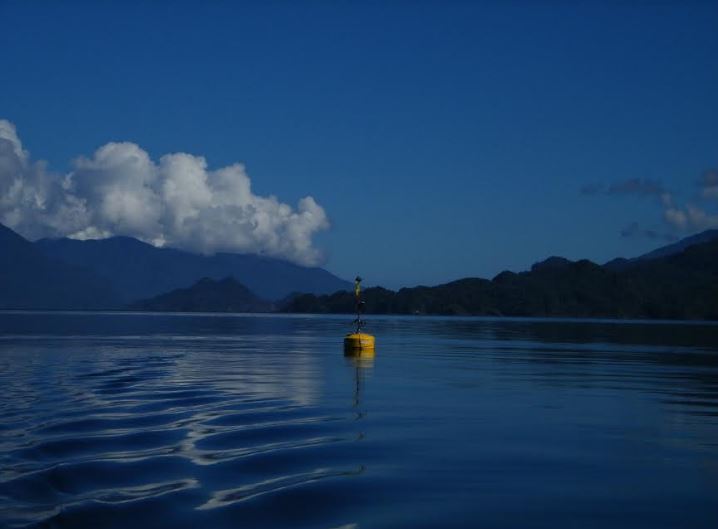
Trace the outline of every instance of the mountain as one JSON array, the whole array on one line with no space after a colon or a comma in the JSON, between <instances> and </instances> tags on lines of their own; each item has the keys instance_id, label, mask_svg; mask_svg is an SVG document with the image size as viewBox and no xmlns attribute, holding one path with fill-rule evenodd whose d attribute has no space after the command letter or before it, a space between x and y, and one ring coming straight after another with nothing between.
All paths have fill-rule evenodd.
<instances>
[{"instance_id":1,"label":"mountain","mask_svg":"<svg viewBox=\"0 0 718 529\"><path fill-rule=\"evenodd\" d=\"M530 271L550 270L551 269L562 269L570 265L571 261L565 258L556 256L553 256L548 258L543 261L533 264Z\"/></svg>"},{"instance_id":2,"label":"mountain","mask_svg":"<svg viewBox=\"0 0 718 529\"><path fill-rule=\"evenodd\" d=\"M282 310L288 312L353 312L354 300L349 284L318 268L305 268L275 259L249 255L227 254L204 256L173 249L160 249L131 238L119 237L97 241L47 240L32 243L0 224L0 309L93 309L120 308L139 299L148 300L134 306L147 310L266 311L272 308L264 299L276 300L296 291L281 303ZM520 273L504 271L492 279L466 278L433 287L404 288L396 292L379 287L367 289L364 296L368 313L476 314L480 315L695 319L718 319L718 237L714 229L634 259L615 260L602 266L586 260L572 261L559 257L551 257Z\"/></svg>"},{"instance_id":3,"label":"mountain","mask_svg":"<svg viewBox=\"0 0 718 529\"><path fill-rule=\"evenodd\" d=\"M665 246L659 248L638 257L635 259L642 260L655 259L677 254L682 252L689 247L698 244L718 240L718 229L711 229L685 238L675 243Z\"/></svg>"},{"instance_id":4,"label":"mountain","mask_svg":"<svg viewBox=\"0 0 718 529\"><path fill-rule=\"evenodd\" d=\"M133 310L174 312L270 312L273 308L272 304L257 297L246 287L230 276L218 281L207 278L202 279L189 288L177 289L170 292L156 297L131 304L129 308Z\"/></svg>"},{"instance_id":5,"label":"mountain","mask_svg":"<svg viewBox=\"0 0 718 529\"><path fill-rule=\"evenodd\" d=\"M221 279L227 277L238 278L262 299L277 300L297 291L319 294L350 288L350 283L340 279L323 269L303 267L282 260L254 255L225 253L206 256L169 248L158 248L130 237L114 237L100 240L42 239L34 245L47 256L71 265L86 267L112 283L124 304L151 297L180 288L186 288L202 278Z\"/></svg>"},{"instance_id":6,"label":"mountain","mask_svg":"<svg viewBox=\"0 0 718 529\"><path fill-rule=\"evenodd\" d=\"M534 265L529 272L515 273L506 271L499 274L492 280L468 278L433 287L404 288L396 292L380 288L369 288L363 292L366 313L393 314L461 314L484 315L681 319L703 319L718 320L718 238L705 243L688 245L683 250L661 257L631 260L619 267L598 265L587 260L573 261L555 257ZM300 295L289 300L281 309L286 312L351 313L355 309L352 292L338 292L328 296Z\"/></svg>"},{"instance_id":7,"label":"mountain","mask_svg":"<svg viewBox=\"0 0 718 529\"><path fill-rule=\"evenodd\" d=\"M0 224L0 309L99 309L119 307L119 298L108 281L102 279L89 270L75 266L71 266L47 257L30 242L8 228Z\"/></svg>"},{"instance_id":8,"label":"mountain","mask_svg":"<svg viewBox=\"0 0 718 529\"><path fill-rule=\"evenodd\" d=\"M641 261L648 261L667 257L679 254L690 247L699 244L718 240L718 229L711 229L682 239L676 242L653 250L647 253L634 258L627 259L621 257L612 259L603 265L607 268L618 271L623 270Z\"/></svg>"}]
</instances>

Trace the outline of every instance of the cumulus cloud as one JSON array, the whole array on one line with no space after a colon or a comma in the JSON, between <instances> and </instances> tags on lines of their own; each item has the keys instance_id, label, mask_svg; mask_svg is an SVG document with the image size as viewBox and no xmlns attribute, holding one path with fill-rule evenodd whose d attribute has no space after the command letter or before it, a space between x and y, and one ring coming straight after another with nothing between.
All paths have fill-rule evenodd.
<instances>
[{"instance_id":1,"label":"cumulus cloud","mask_svg":"<svg viewBox=\"0 0 718 529\"><path fill-rule=\"evenodd\" d=\"M581 195L604 195L611 196L628 195L655 200L661 206L663 222L674 232L684 232L704 230L718 227L718 171L712 169L704 172L699 181L699 192L693 201L682 201L671 191L667 189L659 182L648 179L634 178L609 184L585 184L580 190ZM622 237L640 237L672 239L676 235L665 233L659 230L641 228L638 223L634 222L620 231Z\"/></svg>"},{"instance_id":2,"label":"cumulus cloud","mask_svg":"<svg viewBox=\"0 0 718 529\"><path fill-rule=\"evenodd\" d=\"M685 212L678 208L674 207L669 207L664 210L663 215L666 222L671 226L679 230L685 230L688 226L688 218Z\"/></svg>"},{"instance_id":3,"label":"cumulus cloud","mask_svg":"<svg viewBox=\"0 0 718 529\"><path fill-rule=\"evenodd\" d=\"M655 229L642 227L638 222L632 222L620 231L622 237L627 238L632 238L643 237L651 239L660 239L668 241L672 241L676 238L673 234L665 233Z\"/></svg>"},{"instance_id":4,"label":"cumulus cloud","mask_svg":"<svg viewBox=\"0 0 718 529\"><path fill-rule=\"evenodd\" d=\"M168 154L155 161L139 146L130 142L109 143L96 150L92 156L76 158L68 174L50 172L43 162L34 162L23 146L12 123L0 119L0 221L30 239L61 236L83 239L123 235L135 237L158 246L175 247L209 254L224 251L262 254L285 259L304 265L317 265L324 257L313 243L313 235L329 227L329 221L323 208L310 196L302 198L294 208L273 196L259 196L252 192L250 179L243 165L237 164L211 170L203 157L184 153Z\"/></svg>"},{"instance_id":5,"label":"cumulus cloud","mask_svg":"<svg viewBox=\"0 0 718 529\"><path fill-rule=\"evenodd\" d=\"M668 193L659 182L648 179L633 178L622 181L616 182L609 184L591 183L585 184L580 188L580 193L584 195L598 195L602 194L611 195L635 195L645 197L659 197Z\"/></svg>"},{"instance_id":6,"label":"cumulus cloud","mask_svg":"<svg viewBox=\"0 0 718 529\"><path fill-rule=\"evenodd\" d=\"M666 193L666 191L660 183L649 179L633 178L623 181L614 183L608 186L607 191L608 195L624 195L629 194L643 196L660 196Z\"/></svg>"},{"instance_id":7,"label":"cumulus cloud","mask_svg":"<svg viewBox=\"0 0 718 529\"><path fill-rule=\"evenodd\" d=\"M672 201L665 204L664 215L666 222L674 228L681 231L694 230L701 230L718 228L718 181L718 171L712 169L704 172L698 182L699 190L699 196L697 200L681 205L676 204Z\"/></svg>"},{"instance_id":8,"label":"cumulus cloud","mask_svg":"<svg viewBox=\"0 0 718 529\"><path fill-rule=\"evenodd\" d=\"M665 189L661 183L650 179L633 178L608 184L591 183L583 185L580 189L580 193L587 196L604 195L614 196L627 195L656 199L665 207L672 206L674 199L672 193Z\"/></svg>"},{"instance_id":9,"label":"cumulus cloud","mask_svg":"<svg viewBox=\"0 0 718 529\"><path fill-rule=\"evenodd\" d=\"M718 199L718 170L714 169L711 169L704 172L699 182L699 185L701 189L701 195L705 198L713 198Z\"/></svg>"}]
</instances>

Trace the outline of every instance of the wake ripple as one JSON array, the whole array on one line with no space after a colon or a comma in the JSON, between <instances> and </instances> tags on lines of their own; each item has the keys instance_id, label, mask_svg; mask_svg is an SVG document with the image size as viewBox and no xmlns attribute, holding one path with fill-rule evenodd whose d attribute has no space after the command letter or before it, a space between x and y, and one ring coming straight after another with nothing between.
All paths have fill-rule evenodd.
<instances>
[{"instance_id":1,"label":"wake ripple","mask_svg":"<svg viewBox=\"0 0 718 529\"><path fill-rule=\"evenodd\" d=\"M363 466L351 463L350 446L362 437L357 429L355 412L348 408L332 409L315 405L307 381L315 375L307 364L295 364L296 375L277 376L281 371L266 368L273 361L259 363L256 357L221 356L223 369L198 370L186 354L165 354L137 357L114 349L112 357L101 352L93 359L86 354L45 358L45 364L25 365L24 384L2 372L2 382L9 390L0 408L4 418L0 443L0 517L10 527L120 527L137 518L146 526L185 526L201 511L217 512L235 504L324 481L361 475Z\"/></svg>"}]
</instances>

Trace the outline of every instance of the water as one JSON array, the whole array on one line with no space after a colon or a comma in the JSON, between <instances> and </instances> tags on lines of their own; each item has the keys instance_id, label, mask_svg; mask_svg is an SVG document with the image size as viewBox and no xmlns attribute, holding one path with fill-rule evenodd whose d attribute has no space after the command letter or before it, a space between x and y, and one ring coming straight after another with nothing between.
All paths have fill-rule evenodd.
<instances>
[{"instance_id":1,"label":"water","mask_svg":"<svg viewBox=\"0 0 718 529\"><path fill-rule=\"evenodd\" d=\"M439 318L369 318L378 344L376 359L348 360L340 351L348 317L1 313L0 324L0 527L142 528L452 528L633 528L718 528L718 326L706 324L633 323Z\"/></svg>"}]
</instances>

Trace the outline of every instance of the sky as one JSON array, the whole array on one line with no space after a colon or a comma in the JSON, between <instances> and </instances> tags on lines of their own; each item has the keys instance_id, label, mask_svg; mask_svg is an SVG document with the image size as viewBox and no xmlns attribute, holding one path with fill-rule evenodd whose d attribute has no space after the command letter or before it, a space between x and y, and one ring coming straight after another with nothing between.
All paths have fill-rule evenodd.
<instances>
[{"instance_id":1,"label":"sky","mask_svg":"<svg viewBox=\"0 0 718 529\"><path fill-rule=\"evenodd\" d=\"M47 236L99 237L128 234L156 244L202 252L229 251L260 253L307 265L319 265L346 279L360 273L368 283L392 287L438 284L463 277L491 277L505 269L520 271L551 255L604 262L618 256L633 257L681 237L718 226L718 3L709 1L483 2L17 2L0 0L0 187L0 221L32 239Z\"/></svg>"}]
</instances>

